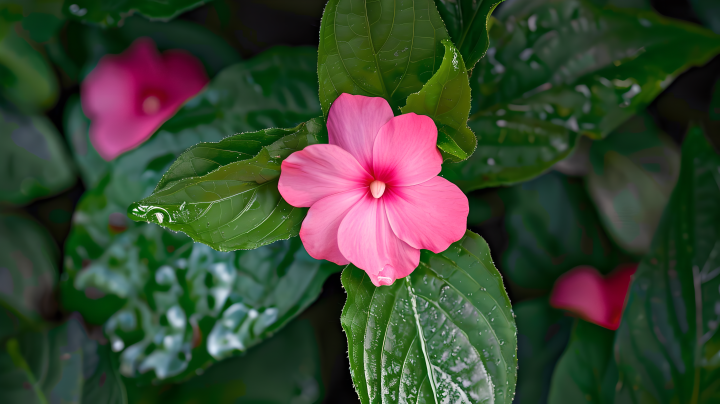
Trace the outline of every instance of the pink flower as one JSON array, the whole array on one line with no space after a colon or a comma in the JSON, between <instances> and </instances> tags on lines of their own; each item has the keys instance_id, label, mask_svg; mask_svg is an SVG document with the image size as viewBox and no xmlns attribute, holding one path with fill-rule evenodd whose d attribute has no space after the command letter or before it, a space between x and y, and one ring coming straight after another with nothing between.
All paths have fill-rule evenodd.
<instances>
[{"instance_id":1,"label":"pink flower","mask_svg":"<svg viewBox=\"0 0 720 404\"><path fill-rule=\"evenodd\" d=\"M431 118L411 113L394 117L390 106L384 99L343 94L331 106L327 124L330 144L313 145L291 155L283 162L278 189L287 202L296 207L311 207L300 229L300 236L308 253L315 258L328 260L341 265L352 263L366 272L376 286L392 284L395 280L409 275L419 264L420 249L427 249L437 253L443 251L465 234L469 206L467 198L458 187L438 175L441 169L442 158L436 146L437 128Z\"/></svg>"},{"instance_id":2,"label":"pink flower","mask_svg":"<svg viewBox=\"0 0 720 404\"><path fill-rule=\"evenodd\" d=\"M592 267L586 266L577 267L566 273L556 281L551 294L550 303L552 307L567 310L585 320L615 331L619 326L632 276L637 268L637 264L620 265L611 273L605 277Z\"/></svg>"},{"instance_id":3,"label":"pink flower","mask_svg":"<svg viewBox=\"0 0 720 404\"><path fill-rule=\"evenodd\" d=\"M106 160L112 160L122 153L133 149L145 141L167 120L171 117L184 102L201 91L209 80L201 63L191 55L183 51L171 50L159 55L152 40L145 38L137 39L123 54L105 56L83 82L81 96L84 113L91 119L90 140L100 155Z\"/></svg>"}]
</instances>

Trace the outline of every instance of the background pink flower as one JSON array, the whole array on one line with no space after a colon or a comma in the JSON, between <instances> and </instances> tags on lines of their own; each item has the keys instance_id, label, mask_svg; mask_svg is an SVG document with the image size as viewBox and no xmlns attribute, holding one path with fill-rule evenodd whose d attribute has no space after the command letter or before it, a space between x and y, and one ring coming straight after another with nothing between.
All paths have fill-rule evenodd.
<instances>
[{"instance_id":1,"label":"background pink flower","mask_svg":"<svg viewBox=\"0 0 720 404\"><path fill-rule=\"evenodd\" d=\"M343 265L350 262L367 272L375 286L392 284L395 280L409 275L419 264L420 249L427 249L439 254L464 235L469 207L467 198L458 187L438 175L441 169L442 158L436 146L437 128L431 118L411 113L395 117L385 99L343 94L332 104L327 122L330 144L309 146L291 155L283 162L279 185L280 192L287 202L296 207L311 207L301 227L300 236L309 254L318 259L324 259Z\"/></svg>"},{"instance_id":2,"label":"background pink flower","mask_svg":"<svg viewBox=\"0 0 720 404\"><path fill-rule=\"evenodd\" d=\"M82 84L81 96L84 113L91 119L90 138L93 145L101 156L108 161L146 141L164 122L174 115L178 108L187 100L201 91L208 81L204 68L199 60L184 51L176 50L167 51L159 55L152 40L145 38L137 39L123 54L104 56Z\"/></svg>"},{"instance_id":3,"label":"background pink flower","mask_svg":"<svg viewBox=\"0 0 720 404\"><path fill-rule=\"evenodd\" d=\"M576 267L559 278L554 285L550 299L551 307L567 310L585 320L615 331L619 326L625 302L631 279L637 268L637 264L629 264L620 266L604 278L595 268L587 266Z\"/></svg>"}]
</instances>

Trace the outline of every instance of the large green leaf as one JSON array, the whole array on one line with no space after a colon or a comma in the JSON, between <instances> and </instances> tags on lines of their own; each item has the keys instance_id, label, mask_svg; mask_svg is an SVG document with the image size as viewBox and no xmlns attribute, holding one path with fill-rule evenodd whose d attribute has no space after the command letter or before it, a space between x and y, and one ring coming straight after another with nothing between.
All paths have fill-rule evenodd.
<instances>
[{"instance_id":1,"label":"large green leaf","mask_svg":"<svg viewBox=\"0 0 720 404\"><path fill-rule=\"evenodd\" d=\"M553 171L531 181L501 191L501 197L505 203L505 226L508 236L508 246L502 257L504 272L512 281L522 287L549 290L559 276L578 265L590 265L603 272L609 272L617 266L623 258L620 252L606 235L598 217L586 192L582 180L569 177Z\"/></svg>"},{"instance_id":2,"label":"large green leaf","mask_svg":"<svg viewBox=\"0 0 720 404\"><path fill-rule=\"evenodd\" d=\"M485 54L489 45L488 25L490 24L490 16L493 11L502 0L434 0L453 41L459 50L467 66L472 69L475 65Z\"/></svg>"},{"instance_id":3,"label":"large green leaf","mask_svg":"<svg viewBox=\"0 0 720 404\"><path fill-rule=\"evenodd\" d=\"M71 18L100 25L106 27L122 25L124 19L134 13L138 13L153 20L167 21L186 11L193 9L207 2L207 0L168 0L160 2L156 1L130 0L65 0L63 6L63 12Z\"/></svg>"},{"instance_id":4,"label":"large green leaf","mask_svg":"<svg viewBox=\"0 0 720 404\"><path fill-rule=\"evenodd\" d=\"M514 404L546 404L550 388L551 378L557 362L563 353L569 339L572 326L572 320L560 311L555 309L550 306L547 298L538 298L513 305L513 312L515 313L518 331L518 373L516 394Z\"/></svg>"},{"instance_id":5,"label":"large green leaf","mask_svg":"<svg viewBox=\"0 0 720 404\"><path fill-rule=\"evenodd\" d=\"M615 332L581 320L577 320L572 332L570 342L562 356L558 362L552 375L552 383L548 400L548 404L582 403L586 402L595 403L603 403L603 385L608 366L612 359L612 349Z\"/></svg>"},{"instance_id":6,"label":"large green leaf","mask_svg":"<svg viewBox=\"0 0 720 404\"><path fill-rule=\"evenodd\" d=\"M0 400L4 403L20 403L37 404L60 403L74 404L89 403L126 404L127 400L124 387L110 356L109 347L88 338L78 320L73 318L66 323L48 331L21 334L1 342L0 351Z\"/></svg>"},{"instance_id":7,"label":"large green leaf","mask_svg":"<svg viewBox=\"0 0 720 404\"><path fill-rule=\"evenodd\" d=\"M6 307L23 320L37 324L41 323L43 319L43 314L48 315L46 308L52 306L52 296L57 280L59 254L51 237L45 229L33 221L19 216L0 215L0 283L0 306Z\"/></svg>"},{"instance_id":8,"label":"large green leaf","mask_svg":"<svg viewBox=\"0 0 720 404\"><path fill-rule=\"evenodd\" d=\"M478 135L478 151L463 163L444 165L443 175L466 191L479 188L524 181L538 175L571 153L580 135L601 139L654 99L680 73L691 66L703 64L720 51L720 37L707 30L694 25L663 17L649 11L606 8L600 9L583 0L533 0L529 1L508 1L496 15L501 22L492 25L490 33L491 44L487 54L475 67L471 81L475 111L467 125Z\"/></svg>"},{"instance_id":9,"label":"large green leaf","mask_svg":"<svg viewBox=\"0 0 720 404\"><path fill-rule=\"evenodd\" d=\"M16 104L24 110L40 110L52 107L56 102L59 91L59 86L53 70L44 57L25 40L16 33L13 24L4 25L3 18L0 14L0 95Z\"/></svg>"},{"instance_id":10,"label":"large green leaf","mask_svg":"<svg viewBox=\"0 0 720 404\"><path fill-rule=\"evenodd\" d=\"M682 403L714 403L720 401L720 384L716 382L720 376L720 338L717 333L718 311L720 304L720 190L720 157L708 142L699 128L692 128L683 143L680 177L653 241L651 251L642 261L634 277L614 348L620 378L617 396L623 398L620 402Z\"/></svg>"},{"instance_id":11,"label":"large green leaf","mask_svg":"<svg viewBox=\"0 0 720 404\"><path fill-rule=\"evenodd\" d=\"M517 346L515 320L500 275L493 265L487 244L482 238L468 231L464 237L439 255L422 250L420 264L411 275L389 286L375 287L365 272L351 265L343 271L342 282L349 296L340 319L348 339L350 366L353 381L362 403L448 402L467 403L511 403L514 395L517 363L516 352Z\"/></svg>"},{"instance_id":12,"label":"large green leaf","mask_svg":"<svg viewBox=\"0 0 720 404\"><path fill-rule=\"evenodd\" d=\"M0 178L0 201L15 204L25 204L37 198L48 196L69 188L76 180L74 171L61 136L51 122L42 115L25 115L8 104L0 102Z\"/></svg>"},{"instance_id":13,"label":"large green leaf","mask_svg":"<svg viewBox=\"0 0 720 404\"><path fill-rule=\"evenodd\" d=\"M135 390L131 380L127 380L129 403L134 404L168 403L172 404L218 403L309 404L322 402L323 385L320 376L320 362L318 345L313 329L307 321L297 320L261 345L242 356L226 359L214 365L191 380L181 384L146 387Z\"/></svg>"},{"instance_id":14,"label":"large green leaf","mask_svg":"<svg viewBox=\"0 0 720 404\"><path fill-rule=\"evenodd\" d=\"M438 146L442 151L445 158L455 162L465 160L474 152L477 141L475 135L467 126L467 121L470 110L470 89L466 69L461 56L450 40L441 41L445 47L445 54L439 69L422 88L418 93L412 94L407 98L407 104L400 110L404 113L415 113L432 117L438 127Z\"/></svg>"},{"instance_id":15,"label":"large green leaf","mask_svg":"<svg viewBox=\"0 0 720 404\"><path fill-rule=\"evenodd\" d=\"M605 139L593 142L589 150L589 159L592 167L587 178L587 186L590 196L597 207L602 221L610 236L625 250L638 255L643 255L649 251L652 237L678 178L680 166L680 152L674 142L658 128L648 114L641 114L630 119Z\"/></svg>"},{"instance_id":16,"label":"large green leaf","mask_svg":"<svg viewBox=\"0 0 720 404\"><path fill-rule=\"evenodd\" d=\"M312 144L327 143L327 130L322 119L317 118L286 132L290 133L262 149L254 158L234 162L226 156L220 157L209 166L202 166L200 175L186 176L195 173L183 168L186 162L180 161L170 173L172 180L146 198L128 207L128 214L133 220L157 223L171 230L184 232L196 241L204 243L220 251L256 248L281 239L287 239L297 235L308 209L292 207L279 195L278 184L282 161L292 153ZM270 129L263 131L236 135L237 139L274 137L284 132ZM223 145L214 146L213 153L220 149L227 153L237 152L226 147L236 147L240 141L228 140ZM193 148L181 160L193 160L202 149ZM213 171L207 171L220 163L226 163Z\"/></svg>"},{"instance_id":17,"label":"large green leaf","mask_svg":"<svg viewBox=\"0 0 720 404\"><path fill-rule=\"evenodd\" d=\"M420 90L425 82L429 80L441 64L443 56L442 40L448 38L443 22L432 0L410 0L402 2L391 0L369 1L365 0L330 0L325 9L321 24L318 57L318 74L322 112L326 117L331 104L340 94L345 93L385 98L396 114L409 95Z\"/></svg>"},{"instance_id":18,"label":"large green leaf","mask_svg":"<svg viewBox=\"0 0 720 404\"><path fill-rule=\"evenodd\" d=\"M127 252L114 251L115 259L139 263L131 270L118 267L89 267L77 276L75 283L78 288L94 287L105 293L115 293L127 303L109 319L104 328L114 350L120 353L120 372L129 377L145 376L160 379L182 379L213 362L245 351L273 334L301 312L316 299L326 278L341 269L337 265L312 259L302 247L299 238L294 238L257 249L223 254L199 243L189 244L181 248L159 268L148 268L141 263L135 246L130 246Z\"/></svg>"},{"instance_id":19,"label":"large green leaf","mask_svg":"<svg viewBox=\"0 0 720 404\"><path fill-rule=\"evenodd\" d=\"M270 127L293 127L321 114L317 97L316 50L305 47L275 47L249 60L238 63L225 69L214 78L205 90L189 101L148 140L139 147L120 156L109 165L103 163L89 141L87 133L88 123L77 101L68 104L65 116L65 128L72 141L73 151L87 187L94 187L109 169L115 172L113 180L117 185L119 201L127 205L150 194L155 187L167 165L188 148L200 142L217 142L230 135L250 131L256 131ZM155 173L150 176L148 167Z\"/></svg>"}]
</instances>

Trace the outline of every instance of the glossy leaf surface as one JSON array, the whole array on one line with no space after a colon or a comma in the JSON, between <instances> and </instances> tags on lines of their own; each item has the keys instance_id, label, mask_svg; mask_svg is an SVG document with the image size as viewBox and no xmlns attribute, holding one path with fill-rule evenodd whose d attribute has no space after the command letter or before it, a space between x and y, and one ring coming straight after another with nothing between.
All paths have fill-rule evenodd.
<instances>
[{"instance_id":1,"label":"glossy leaf surface","mask_svg":"<svg viewBox=\"0 0 720 404\"><path fill-rule=\"evenodd\" d=\"M256 248L281 239L287 239L297 235L308 209L292 207L281 197L277 186L282 161L294 152L312 144L327 143L327 130L322 120L317 118L295 128L275 142L265 147L253 158L229 163L228 156L219 157L213 164L227 163L208 173L209 167L200 167L201 175L180 178L179 173L185 163L181 161L171 173L172 181L167 182L162 189L158 189L150 196L128 207L128 214L133 220L146 221L164 226L171 230L184 232L196 241L204 243L220 251ZM277 130L237 135L237 139L276 136ZM194 152L200 153L200 149L191 149L186 157L192 161ZM215 152L219 147L228 153L227 146L215 146ZM182 175L192 174L186 169Z\"/></svg>"},{"instance_id":2,"label":"glossy leaf surface","mask_svg":"<svg viewBox=\"0 0 720 404\"><path fill-rule=\"evenodd\" d=\"M501 197L505 203L505 225L508 235L508 247L502 257L505 274L514 282L520 286L528 288L549 290L559 276L578 265L590 265L605 273L615 268L623 258L620 252L609 239L604 230L580 179L571 178L556 172L551 172L533 180L502 191Z\"/></svg>"},{"instance_id":3,"label":"glossy leaf surface","mask_svg":"<svg viewBox=\"0 0 720 404\"><path fill-rule=\"evenodd\" d=\"M0 349L0 400L4 403L26 403L30 404L65 403L71 404L92 403L123 404L127 403L125 389L116 368L111 361L109 347L88 338L78 320L72 318L68 322L48 331L23 333L5 341Z\"/></svg>"},{"instance_id":4,"label":"glossy leaf surface","mask_svg":"<svg viewBox=\"0 0 720 404\"><path fill-rule=\"evenodd\" d=\"M614 347L620 379L616 398L623 398L617 402L695 403L712 403L720 400L720 390L717 385L720 353L720 342L717 332L717 308L720 303L720 260L720 157L708 142L699 128L692 128L684 140L680 176L652 243L651 251L642 261L631 285L627 303Z\"/></svg>"},{"instance_id":5,"label":"glossy leaf surface","mask_svg":"<svg viewBox=\"0 0 720 404\"><path fill-rule=\"evenodd\" d=\"M0 201L15 204L24 204L38 198L55 194L72 186L76 179L74 171L62 138L55 127L46 117L39 115L26 115L9 105L0 103L0 178Z\"/></svg>"},{"instance_id":6,"label":"glossy leaf surface","mask_svg":"<svg viewBox=\"0 0 720 404\"><path fill-rule=\"evenodd\" d=\"M59 254L53 240L45 229L33 221L20 216L2 215L0 219L0 274L0 304L11 311L25 321L37 324L42 323L46 305L52 300L52 295L57 279Z\"/></svg>"},{"instance_id":7,"label":"glossy leaf surface","mask_svg":"<svg viewBox=\"0 0 720 404\"><path fill-rule=\"evenodd\" d=\"M342 281L349 296L340 319L348 339L351 374L362 403L441 402L478 403L484 402L511 403L514 395L516 376L516 329L511 307L499 274L493 265L487 245L482 238L468 231L463 239L453 244L444 253L436 254L423 250L419 267L408 277L397 280L390 286L374 287L365 272L351 265L343 271Z\"/></svg>"},{"instance_id":8,"label":"glossy leaf surface","mask_svg":"<svg viewBox=\"0 0 720 404\"><path fill-rule=\"evenodd\" d=\"M292 323L261 345L242 356L227 359L215 364L191 380L170 386L142 388L135 391L132 386L128 388L130 403L170 403L174 404L217 403L309 404L322 402L323 385L320 376L320 363L318 344L312 327L301 319Z\"/></svg>"},{"instance_id":9,"label":"glossy leaf surface","mask_svg":"<svg viewBox=\"0 0 720 404\"><path fill-rule=\"evenodd\" d=\"M439 69L418 93L412 94L407 98L407 104L401 109L402 113L414 113L432 117L438 128L438 147L443 153L444 159L457 162L467 159L475 150L477 141L474 134L467 126L467 121L470 110L470 88L466 70L462 57L450 40L442 40L445 50L445 54Z\"/></svg>"},{"instance_id":10,"label":"glossy leaf surface","mask_svg":"<svg viewBox=\"0 0 720 404\"><path fill-rule=\"evenodd\" d=\"M518 331L518 374L515 404L536 404L547 403L551 380L556 364L563 353L568 342L572 328L573 321L560 311L553 308L549 305L547 298L539 298L518 303L513 306L513 312L515 312Z\"/></svg>"},{"instance_id":11,"label":"glossy leaf surface","mask_svg":"<svg viewBox=\"0 0 720 404\"><path fill-rule=\"evenodd\" d=\"M318 75L320 90L320 97L323 113L326 117L332 102L342 93L386 98L395 113L405 104L407 96L420 90L424 83L428 81L441 64L444 52L441 41L449 37L434 2L426 0L412 0L401 2L390 0L369 1L361 0L330 0L326 6L321 23L318 57Z\"/></svg>"},{"instance_id":12,"label":"glossy leaf surface","mask_svg":"<svg viewBox=\"0 0 720 404\"><path fill-rule=\"evenodd\" d=\"M459 50L468 68L472 69L475 65L485 54L489 45L488 27L491 14L495 8L502 0L436 0L435 3L453 41Z\"/></svg>"},{"instance_id":13,"label":"glossy leaf surface","mask_svg":"<svg viewBox=\"0 0 720 404\"><path fill-rule=\"evenodd\" d=\"M552 378L552 383L548 403L553 404L576 403L586 402L599 403L603 402L603 385L608 366L613 359L612 350L615 332L599 326L581 320L577 320L572 332L570 342L555 368Z\"/></svg>"},{"instance_id":14,"label":"glossy leaf surface","mask_svg":"<svg viewBox=\"0 0 720 404\"><path fill-rule=\"evenodd\" d=\"M477 64L470 82L473 89L474 112L468 124L478 137L478 151L466 162L445 165L443 175L466 191L479 188L513 183L526 180L538 175L569 155L575 146L579 135L602 138L655 98L680 73L691 66L703 64L720 51L720 37L700 27L660 16L652 12L628 9L598 8L583 0L534 0L530 1L508 1L496 15L500 23L493 24L490 32L491 44L486 56Z\"/></svg>"},{"instance_id":15,"label":"glossy leaf surface","mask_svg":"<svg viewBox=\"0 0 720 404\"><path fill-rule=\"evenodd\" d=\"M657 127L649 115L643 114L632 118L605 139L593 142L588 153L592 168L587 178L587 187L605 228L616 243L627 251L641 256L649 251L652 237L678 178L680 166L680 152L674 142Z\"/></svg>"},{"instance_id":16,"label":"glossy leaf surface","mask_svg":"<svg viewBox=\"0 0 720 404\"><path fill-rule=\"evenodd\" d=\"M63 6L63 12L71 18L107 27L122 25L123 20L134 13L138 13L148 18L158 20L167 21L186 11L190 10L204 4L207 0L172 0L160 2L150 2L139 0L123 0L119 1L103 0L65 0Z\"/></svg>"}]
</instances>

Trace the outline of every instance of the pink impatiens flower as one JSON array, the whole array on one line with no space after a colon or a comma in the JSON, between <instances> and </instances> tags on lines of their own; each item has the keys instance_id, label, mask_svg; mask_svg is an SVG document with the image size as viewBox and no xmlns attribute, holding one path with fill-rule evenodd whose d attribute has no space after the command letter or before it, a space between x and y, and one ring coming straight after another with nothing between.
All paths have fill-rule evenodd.
<instances>
[{"instance_id":1,"label":"pink impatiens flower","mask_svg":"<svg viewBox=\"0 0 720 404\"><path fill-rule=\"evenodd\" d=\"M103 158L109 161L143 143L167 120L174 115L178 108L187 100L201 91L208 81L204 68L196 58L184 51L172 50L159 55L152 40L145 38L137 39L123 54L104 56L95 68L82 83L81 95L83 110L91 120L90 139L94 147Z\"/></svg>"},{"instance_id":2,"label":"pink impatiens flower","mask_svg":"<svg viewBox=\"0 0 720 404\"><path fill-rule=\"evenodd\" d=\"M390 106L384 99L343 94L332 104L327 121L329 144L313 145L291 155L283 162L278 189L287 202L296 207L311 207L300 229L300 236L308 253L315 258L328 260L341 265L352 263L365 271L376 286L392 284L395 280L409 275L419 264L420 249L442 252L465 234L469 206L467 198L459 188L438 175L441 169L442 157L436 146L437 128L431 118L411 113L395 117Z\"/></svg>"},{"instance_id":3,"label":"pink impatiens flower","mask_svg":"<svg viewBox=\"0 0 720 404\"><path fill-rule=\"evenodd\" d=\"M576 267L559 278L554 285L550 299L551 306L557 308L566 310L587 321L615 331L619 326L632 276L637 268L637 264L628 264L620 266L604 278L595 268L587 266Z\"/></svg>"}]
</instances>

